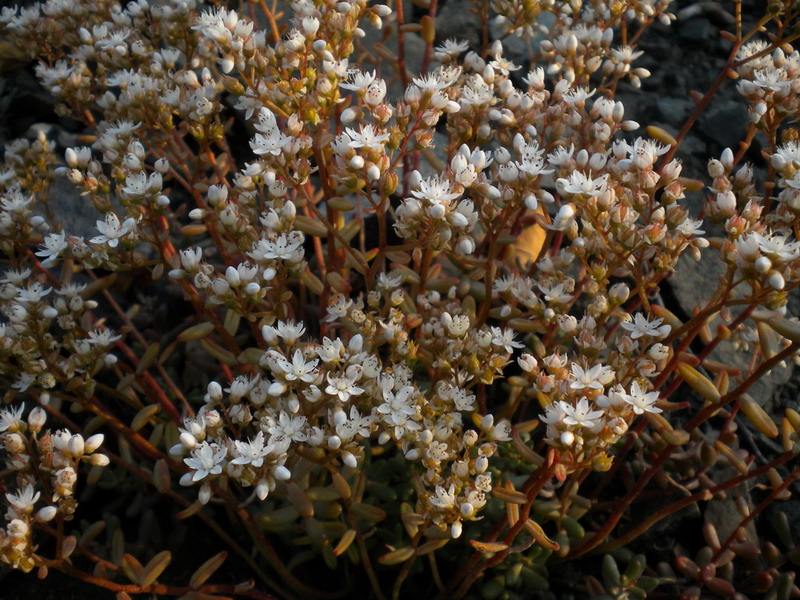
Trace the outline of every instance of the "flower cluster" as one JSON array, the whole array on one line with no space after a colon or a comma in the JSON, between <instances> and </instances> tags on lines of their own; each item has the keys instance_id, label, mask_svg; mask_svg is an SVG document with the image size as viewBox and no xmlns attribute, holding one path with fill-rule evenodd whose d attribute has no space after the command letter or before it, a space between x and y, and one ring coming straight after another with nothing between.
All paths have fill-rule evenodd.
<instances>
[{"instance_id":1,"label":"flower cluster","mask_svg":"<svg viewBox=\"0 0 800 600\"><path fill-rule=\"evenodd\" d=\"M395 585L395 597L415 558L449 544L477 554L441 553L455 575L445 586L434 556L429 563L442 596L462 597L485 570L509 559L508 580L555 551L580 557L605 541L633 499L607 492L614 477L641 474L640 492L651 480L701 501L722 497L717 465L732 465L745 478L770 471L756 488L784 495L779 469L795 449L800 419L788 411L780 429L746 391L778 363L797 355L800 327L787 313L788 296L800 283L800 148L796 131L782 125L797 117L799 56L785 38L739 44L732 60L753 119L740 152L727 149L707 164L708 181L689 180L675 154L682 138L632 121L615 93L621 80L636 87L650 72L633 64L643 54L636 42L653 21L671 22L666 0L475 3L485 37L482 48L435 36L436 3L421 20L363 0L294 0L284 19L263 2L243 12L190 0L131 2L51 0L41 7L1 10L0 30L37 60L38 80L86 130L51 141L44 130L7 144L0 173L0 380L8 383L0 418L6 522L0 533L0 560L22 570L46 566L98 581L120 593L239 594L250 587L204 586L216 557L199 569L186 589L155 582L165 566L163 552L143 567L127 552L121 532L110 532L110 560L92 532L80 534L82 560L97 563L92 576L62 556L81 464L104 467L110 459L96 452L106 431L117 437L113 485L151 487L228 537L217 517L252 535L254 552L236 540L230 546L272 586L262 561L303 597L313 597L274 548L306 544L332 568L343 558L364 566L376 597L382 596L369 554L379 552L383 566L406 562ZM658 290L686 256L721 261L722 272L702 303L679 320ZM782 439L784 455L751 471L734 434L745 418L759 432ZM48 200L55 181L71 186L93 216L80 232ZM769 140L765 175L741 160L756 134ZM576 520L612 506L610 522L588 536ZM719 364L714 352L726 344L749 355L740 369ZM56 538L57 559L41 556L33 531ZM712 585L714 561L729 560L718 541L699 583ZM419 42L424 73L408 72L405 50ZM703 398L701 407L672 398L683 382ZM527 59L505 38L512 33L532 39ZM692 214L686 195L705 192L703 213ZM607 472L594 492L581 489L591 471ZM45 431L45 409L64 429ZM559 528L551 540L539 522ZM24 419L23 401L39 403ZM672 411L694 411L674 423ZM387 35L378 43L366 25ZM723 431L705 426L719 416Z\"/></svg>"},{"instance_id":2,"label":"flower cluster","mask_svg":"<svg viewBox=\"0 0 800 600\"><path fill-rule=\"evenodd\" d=\"M70 518L76 510L75 489L79 464L84 462L101 468L110 462L107 456L95 452L103 442L104 434L96 434L85 440L80 434L73 434L64 429L56 431L43 430L47 414L41 406L32 409L24 420L24 405L16 408L0 410L0 442L6 454L5 460L6 468L16 476L16 491L4 494L7 506L5 528L0 530L0 562L27 572L35 566L35 545L32 536L34 523L45 523L56 518Z\"/></svg>"}]
</instances>

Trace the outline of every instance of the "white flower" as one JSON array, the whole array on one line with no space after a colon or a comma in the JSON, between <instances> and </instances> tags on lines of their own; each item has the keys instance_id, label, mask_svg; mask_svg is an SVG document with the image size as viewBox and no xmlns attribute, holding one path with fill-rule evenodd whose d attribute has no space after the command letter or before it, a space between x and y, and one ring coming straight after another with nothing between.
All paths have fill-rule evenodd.
<instances>
[{"instance_id":1,"label":"white flower","mask_svg":"<svg viewBox=\"0 0 800 600\"><path fill-rule=\"evenodd\" d=\"M676 228L682 234L687 237L700 236L706 232L700 228L703 226L703 221L687 218L679 224Z\"/></svg>"},{"instance_id":2,"label":"white flower","mask_svg":"<svg viewBox=\"0 0 800 600\"><path fill-rule=\"evenodd\" d=\"M596 197L601 195L606 189L607 182L609 175L605 173L598 178L592 179L591 174L587 175L580 171L574 171L565 179L563 178L557 179L556 186L559 192L565 195L582 195Z\"/></svg>"},{"instance_id":3,"label":"white flower","mask_svg":"<svg viewBox=\"0 0 800 600\"><path fill-rule=\"evenodd\" d=\"M502 442L511 440L511 426L510 422L504 419L495 424L488 432L487 436L489 440Z\"/></svg>"},{"instance_id":4,"label":"white flower","mask_svg":"<svg viewBox=\"0 0 800 600\"><path fill-rule=\"evenodd\" d=\"M550 426L558 426L563 424L568 414L567 410L572 408L569 404L563 401L558 401L547 406L544 415L540 416L541 421Z\"/></svg>"},{"instance_id":5,"label":"white flower","mask_svg":"<svg viewBox=\"0 0 800 600\"><path fill-rule=\"evenodd\" d=\"M601 390L614 379L614 372L610 367L600 364L594 366L585 370L575 362L571 366L571 370L574 381L571 382L570 388L577 390L586 389Z\"/></svg>"},{"instance_id":6,"label":"white flower","mask_svg":"<svg viewBox=\"0 0 800 600\"><path fill-rule=\"evenodd\" d=\"M19 290L15 300L23 304L36 303L49 294L52 288L44 288L40 282L34 282L26 288Z\"/></svg>"},{"instance_id":7,"label":"white flower","mask_svg":"<svg viewBox=\"0 0 800 600\"><path fill-rule=\"evenodd\" d=\"M342 442L346 443L353 439L356 435L366 438L370 436L370 429L375 420L374 416L370 415L362 417L355 406L351 406L350 410L349 419L345 417L343 412L337 413L338 419L335 429L336 433Z\"/></svg>"},{"instance_id":8,"label":"white flower","mask_svg":"<svg viewBox=\"0 0 800 600\"><path fill-rule=\"evenodd\" d=\"M329 363L338 360L344 352L344 344L338 339L334 340L324 337L323 340L322 347L317 348L316 352L320 359L325 363Z\"/></svg>"},{"instance_id":9,"label":"white flower","mask_svg":"<svg viewBox=\"0 0 800 600\"><path fill-rule=\"evenodd\" d=\"M256 133L250 144L252 151L258 155L270 154L276 156L280 155L284 147L289 143L290 139L275 128L270 134L266 135L260 133Z\"/></svg>"},{"instance_id":10,"label":"white flower","mask_svg":"<svg viewBox=\"0 0 800 600\"><path fill-rule=\"evenodd\" d=\"M109 126L103 130L103 134L118 137L124 137L129 135L141 126L141 122L135 124L129 121L121 120L114 123L109 124Z\"/></svg>"},{"instance_id":11,"label":"white flower","mask_svg":"<svg viewBox=\"0 0 800 600\"><path fill-rule=\"evenodd\" d=\"M31 269L26 268L18 270L9 269L4 272L2 278L0 278L0 283L6 283L14 285L19 285L29 277L31 273Z\"/></svg>"},{"instance_id":12,"label":"white flower","mask_svg":"<svg viewBox=\"0 0 800 600\"><path fill-rule=\"evenodd\" d=\"M112 248L116 248L121 237L132 231L135 227L135 221L131 218L126 219L121 225L116 214L112 212L106 215L104 221L96 221L96 227L101 235L93 237L90 241L91 243L106 244Z\"/></svg>"},{"instance_id":13,"label":"white flower","mask_svg":"<svg viewBox=\"0 0 800 600\"><path fill-rule=\"evenodd\" d=\"M374 126L370 124L365 125L361 125L358 132L351 128L346 128L344 135L349 138L349 147L354 148L358 148L381 149L383 142L387 141L390 137L388 133L378 133Z\"/></svg>"},{"instance_id":14,"label":"white flower","mask_svg":"<svg viewBox=\"0 0 800 600\"><path fill-rule=\"evenodd\" d=\"M378 291L389 292L393 292L399 288L403 281L403 274L395 271L393 271L388 273L382 272L378 274L375 286Z\"/></svg>"},{"instance_id":15,"label":"white flower","mask_svg":"<svg viewBox=\"0 0 800 600\"><path fill-rule=\"evenodd\" d=\"M125 185L121 189L122 192L130 196L138 196L144 194L147 189L147 174L143 171L139 171L141 172L128 174L126 178Z\"/></svg>"},{"instance_id":16,"label":"white flower","mask_svg":"<svg viewBox=\"0 0 800 600\"><path fill-rule=\"evenodd\" d=\"M19 491L15 494L7 493L6 497L9 503L18 514L29 511L39 499L41 494L37 491L35 491L32 485L28 484L24 489Z\"/></svg>"},{"instance_id":17,"label":"white flower","mask_svg":"<svg viewBox=\"0 0 800 600\"><path fill-rule=\"evenodd\" d=\"M563 95L563 100L571 105L584 102L595 94L596 90L589 90L583 87L580 87L573 89Z\"/></svg>"},{"instance_id":18,"label":"white flower","mask_svg":"<svg viewBox=\"0 0 800 600\"><path fill-rule=\"evenodd\" d=\"M453 58L469 49L469 42L462 40L458 40L454 38L448 38L445 42L435 48L436 56L437 60L447 57Z\"/></svg>"},{"instance_id":19,"label":"white flower","mask_svg":"<svg viewBox=\"0 0 800 600\"><path fill-rule=\"evenodd\" d=\"M356 381L361 377L362 371L360 367L356 368L356 364L347 369L346 375L338 376L332 376L330 372L327 375L328 385L325 390L326 393L337 397L340 402L347 402L351 396L356 396L362 394L365 390L355 385Z\"/></svg>"},{"instance_id":20,"label":"white flower","mask_svg":"<svg viewBox=\"0 0 800 600\"><path fill-rule=\"evenodd\" d=\"M460 388L454 388L451 395L451 399L455 406L456 410L461 411L470 411L474 409L475 395L469 393L466 389Z\"/></svg>"},{"instance_id":21,"label":"white flower","mask_svg":"<svg viewBox=\"0 0 800 600\"><path fill-rule=\"evenodd\" d=\"M14 431L23 423L22 416L24 405L20 405L18 406L0 410L0 432L4 432L8 430Z\"/></svg>"},{"instance_id":22,"label":"white flower","mask_svg":"<svg viewBox=\"0 0 800 600\"><path fill-rule=\"evenodd\" d=\"M269 108L263 107L259 111L258 118L258 122L254 124L255 129L259 132L251 142L251 146L256 154L268 154L279 155L282 149L288 142L289 138L280 132L275 115Z\"/></svg>"},{"instance_id":23,"label":"white flower","mask_svg":"<svg viewBox=\"0 0 800 600\"><path fill-rule=\"evenodd\" d=\"M568 404L563 405L563 409L565 413L564 423L568 425L578 426L592 429L597 425L596 421L601 418L604 414L602 410L592 411L586 397L582 397L574 407Z\"/></svg>"},{"instance_id":24,"label":"white flower","mask_svg":"<svg viewBox=\"0 0 800 600\"><path fill-rule=\"evenodd\" d=\"M423 91L437 91L442 90L450 86L453 82L455 78L449 79L444 78L441 72L433 72L423 76L413 79L413 84Z\"/></svg>"},{"instance_id":25,"label":"white flower","mask_svg":"<svg viewBox=\"0 0 800 600\"><path fill-rule=\"evenodd\" d=\"M491 331L492 336L491 343L497 347L502 348L509 353L513 353L514 349L524 347L523 343L514 340L514 336L515 334L513 330L509 329L502 330L498 327L492 326Z\"/></svg>"},{"instance_id":26,"label":"white flower","mask_svg":"<svg viewBox=\"0 0 800 600\"><path fill-rule=\"evenodd\" d=\"M631 332L631 338L635 340L647 336L652 337L656 339L660 339L667 336L671 330L671 326L667 324L661 325L664 319L658 318L652 321L648 321L642 313L638 313L634 316L634 320L629 322L623 321L620 323L621 327L627 331Z\"/></svg>"},{"instance_id":27,"label":"white flower","mask_svg":"<svg viewBox=\"0 0 800 600\"><path fill-rule=\"evenodd\" d=\"M460 197L460 193L452 191L452 184L449 180L437 175L421 181L417 190L412 190L412 195L417 198L426 200L434 205L438 204L449 205L450 201Z\"/></svg>"},{"instance_id":28,"label":"white flower","mask_svg":"<svg viewBox=\"0 0 800 600\"><path fill-rule=\"evenodd\" d=\"M278 358L278 365L283 370L286 380L291 381L300 380L309 383L313 381L316 377L316 366L320 360L314 359L310 361L306 361L302 351L298 349L294 353L291 363L282 357Z\"/></svg>"},{"instance_id":29,"label":"white flower","mask_svg":"<svg viewBox=\"0 0 800 600\"><path fill-rule=\"evenodd\" d=\"M66 235L63 231L57 234L50 234L45 237L40 250L34 254L46 259L41 262L42 266L46 268L54 265L61 253L68 248L68 244L66 240Z\"/></svg>"},{"instance_id":30,"label":"white flower","mask_svg":"<svg viewBox=\"0 0 800 600\"><path fill-rule=\"evenodd\" d=\"M787 72L783 69L775 68L766 68L755 71L752 82L755 86L768 91L779 92L790 87L793 83L788 80Z\"/></svg>"},{"instance_id":31,"label":"white flower","mask_svg":"<svg viewBox=\"0 0 800 600\"><path fill-rule=\"evenodd\" d=\"M640 415L645 412L660 413L663 411L653 405L659 400L659 392L645 392L635 380L632 384L630 393L623 396L624 400L632 406L635 414Z\"/></svg>"},{"instance_id":32,"label":"white flower","mask_svg":"<svg viewBox=\"0 0 800 600\"><path fill-rule=\"evenodd\" d=\"M644 169L652 167L658 158L668 151L670 148L650 139L637 138L632 145L626 144L631 159L634 165L640 169Z\"/></svg>"},{"instance_id":33,"label":"white flower","mask_svg":"<svg viewBox=\"0 0 800 600\"><path fill-rule=\"evenodd\" d=\"M302 255L302 249L303 237L301 233L293 231L288 234L281 233L274 241L261 239L247 254L247 255L257 261L261 261L278 259L291 261Z\"/></svg>"},{"instance_id":34,"label":"white flower","mask_svg":"<svg viewBox=\"0 0 800 600\"><path fill-rule=\"evenodd\" d=\"M540 290L544 295L545 301L557 304L567 304L572 298L572 293L567 289L569 286L568 282L562 282L560 283L551 285L537 284Z\"/></svg>"},{"instance_id":35,"label":"white flower","mask_svg":"<svg viewBox=\"0 0 800 600\"><path fill-rule=\"evenodd\" d=\"M307 440L307 435L305 431L307 422L306 417L300 416L295 417L290 415L284 411L281 411L277 423L273 419L271 424L268 428L268 432L273 436L270 440L270 444L274 441L280 442L285 440L290 441L301 442Z\"/></svg>"},{"instance_id":36,"label":"white flower","mask_svg":"<svg viewBox=\"0 0 800 600\"><path fill-rule=\"evenodd\" d=\"M460 315L452 316L447 312L443 312L440 318L441 325L444 325L448 333L452 336L457 337L461 337L465 336L469 329L470 325L470 321L468 315Z\"/></svg>"},{"instance_id":37,"label":"white flower","mask_svg":"<svg viewBox=\"0 0 800 600\"><path fill-rule=\"evenodd\" d=\"M341 294L337 294L331 301L328 307L327 314L324 321L330 323L347 316L349 310L353 307L354 303L353 300Z\"/></svg>"},{"instance_id":38,"label":"white flower","mask_svg":"<svg viewBox=\"0 0 800 600\"><path fill-rule=\"evenodd\" d=\"M22 392L26 391L36 380L36 376L27 372L21 372L15 382L11 387L18 390Z\"/></svg>"},{"instance_id":39,"label":"white flower","mask_svg":"<svg viewBox=\"0 0 800 600\"><path fill-rule=\"evenodd\" d=\"M121 335L115 335L114 331L110 329L105 329L101 330L93 330L88 333L89 337L88 343L103 347L108 346L114 342L121 339Z\"/></svg>"},{"instance_id":40,"label":"white flower","mask_svg":"<svg viewBox=\"0 0 800 600\"><path fill-rule=\"evenodd\" d=\"M239 440L234 441L234 450L235 458L231 460L231 464L242 465L251 465L256 468L262 466L264 457L268 455L272 448L264 445L264 436L262 431L259 431L255 438L248 442L239 441Z\"/></svg>"},{"instance_id":41,"label":"white flower","mask_svg":"<svg viewBox=\"0 0 800 600\"><path fill-rule=\"evenodd\" d=\"M771 259L775 263L780 263L792 260L800 256L800 242L796 241L790 242L787 237L776 233L769 233L765 235L757 233L752 233L753 237L757 240L760 251Z\"/></svg>"},{"instance_id":42,"label":"white flower","mask_svg":"<svg viewBox=\"0 0 800 600\"><path fill-rule=\"evenodd\" d=\"M383 389L383 395L384 403L377 407L377 411L382 414L388 414L405 415L410 416L416 413L416 409L410 405L410 398L416 390L411 386L405 386L395 393L390 389Z\"/></svg>"},{"instance_id":43,"label":"white flower","mask_svg":"<svg viewBox=\"0 0 800 600\"><path fill-rule=\"evenodd\" d=\"M371 84L375 81L376 75L375 71L369 72L365 72L358 70L354 70L349 73L350 79L346 82L339 83L339 86L344 89L358 92L367 90Z\"/></svg>"},{"instance_id":44,"label":"white flower","mask_svg":"<svg viewBox=\"0 0 800 600\"><path fill-rule=\"evenodd\" d=\"M441 486L437 485L435 488L435 495L429 496L430 503L435 507L441 510L445 510L452 509L455 504L455 488L454 484L450 484L449 488L446 490Z\"/></svg>"},{"instance_id":45,"label":"white flower","mask_svg":"<svg viewBox=\"0 0 800 600\"><path fill-rule=\"evenodd\" d=\"M269 343L276 340L278 336L282 338L290 345L299 339L305 332L305 328L303 324L292 321L278 321L277 327L269 326L262 327L262 334L265 340Z\"/></svg>"},{"instance_id":46,"label":"white flower","mask_svg":"<svg viewBox=\"0 0 800 600\"><path fill-rule=\"evenodd\" d=\"M493 61L489 62L490 66L504 75L508 75L510 71L514 71L522 68L511 61L503 57L498 55Z\"/></svg>"},{"instance_id":47,"label":"white flower","mask_svg":"<svg viewBox=\"0 0 800 600\"><path fill-rule=\"evenodd\" d=\"M191 479L192 482L197 482L209 475L219 475L222 471L222 464L227 454L227 449L216 444L210 444L205 441L192 450L191 456L184 459L185 464L195 471Z\"/></svg>"},{"instance_id":48,"label":"white flower","mask_svg":"<svg viewBox=\"0 0 800 600\"><path fill-rule=\"evenodd\" d=\"M374 107L379 105L385 97L387 90L386 83L381 79L379 79L370 85L365 96L365 102L370 106Z\"/></svg>"}]
</instances>

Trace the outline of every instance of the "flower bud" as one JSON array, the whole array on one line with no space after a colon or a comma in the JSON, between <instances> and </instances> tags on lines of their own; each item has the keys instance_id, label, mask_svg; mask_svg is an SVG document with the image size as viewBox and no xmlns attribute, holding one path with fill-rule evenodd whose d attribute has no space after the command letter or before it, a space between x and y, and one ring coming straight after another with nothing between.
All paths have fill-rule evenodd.
<instances>
[{"instance_id":1,"label":"flower bud","mask_svg":"<svg viewBox=\"0 0 800 600\"><path fill-rule=\"evenodd\" d=\"M485 455L481 455L475 459L475 471L479 474L483 473L487 470L488 466L488 459Z\"/></svg>"},{"instance_id":2,"label":"flower bud","mask_svg":"<svg viewBox=\"0 0 800 600\"><path fill-rule=\"evenodd\" d=\"M188 450L192 450L196 447L197 441L194 436L187 432L180 433L179 440L181 445L183 449Z\"/></svg>"},{"instance_id":3,"label":"flower bud","mask_svg":"<svg viewBox=\"0 0 800 600\"><path fill-rule=\"evenodd\" d=\"M460 537L462 533L462 525L461 521L457 521L451 524L451 536L454 540Z\"/></svg>"},{"instance_id":4,"label":"flower bud","mask_svg":"<svg viewBox=\"0 0 800 600\"><path fill-rule=\"evenodd\" d=\"M721 156L720 161L726 169L730 169L733 165L734 157L732 150L730 148L726 147L723 151Z\"/></svg>"},{"instance_id":5,"label":"flower bud","mask_svg":"<svg viewBox=\"0 0 800 600\"><path fill-rule=\"evenodd\" d=\"M65 152L65 160L68 166L72 168L76 168L79 164L78 160L78 156L74 149L68 147Z\"/></svg>"},{"instance_id":6,"label":"flower bud","mask_svg":"<svg viewBox=\"0 0 800 600\"><path fill-rule=\"evenodd\" d=\"M758 258L755 262L755 267L757 272L762 273L762 274L767 272L772 268L772 264L769 258L763 256Z\"/></svg>"},{"instance_id":7,"label":"flower bud","mask_svg":"<svg viewBox=\"0 0 800 600\"><path fill-rule=\"evenodd\" d=\"M215 381L213 381L208 384L207 388L207 392L211 400L217 402L221 400L223 391L220 384Z\"/></svg>"},{"instance_id":8,"label":"flower bud","mask_svg":"<svg viewBox=\"0 0 800 600\"><path fill-rule=\"evenodd\" d=\"M443 218L445 214L446 210L445 206L441 204L435 204L429 209L429 213L431 217L438 220Z\"/></svg>"},{"instance_id":9,"label":"flower bud","mask_svg":"<svg viewBox=\"0 0 800 600\"><path fill-rule=\"evenodd\" d=\"M355 457L352 453L346 451L342 453L342 461L346 466L354 469L357 468L358 463Z\"/></svg>"},{"instance_id":10,"label":"flower bud","mask_svg":"<svg viewBox=\"0 0 800 600\"><path fill-rule=\"evenodd\" d=\"M225 275L226 279L231 286L237 286L240 282L240 278L238 270L232 266L228 266L226 270Z\"/></svg>"},{"instance_id":11,"label":"flower bud","mask_svg":"<svg viewBox=\"0 0 800 600\"><path fill-rule=\"evenodd\" d=\"M348 344L348 349L350 352L357 353L361 352L363 345L363 338L361 334L357 334L353 336Z\"/></svg>"},{"instance_id":12,"label":"flower bud","mask_svg":"<svg viewBox=\"0 0 800 600\"><path fill-rule=\"evenodd\" d=\"M285 481L291 479L291 473L289 469L282 465L278 465L280 466L275 467L273 474L274 478L279 481Z\"/></svg>"},{"instance_id":13,"label":"flower bud","mask_svg":"<svg viewBox=\"0 0 800 600\"><path fill-rule=\"evenodd\" d=\"M106 466L110 463L110 459L106 455L100 454L94 454L89 457L89 463L95 466Z\"/></svg>"},{"instance_id":14,"label":"flower bud","mask_svg":"<svg viewBox=\"0 0 800 600\"><path fill-rule=\"evenodd\" d=\"M211 488L208 483L204 483L201 487L198 494L198 501L204 505L208 503L210 499L211 495Z\"/></svg>"},{"instance_id":15,"label":"flower bud","mask_svg":"<svg viewBox=\"0 0 800 600\"><path fill-rule=\"evenodd\" d=\"M469 255L473 253L475 249L475 245L474 241L470 238L462 238L458 243L456 247L457 253L463 256Z\"/></svg>"},{"instance_id":16,"label":"flower bud","mask_svg":"<svg viewBox=\"0 0 800 600\"><path fill-rule=\"evenodd\" d=\"M716 199L716 204L721 214L725 217L729 217L733 215L736 209L737 204L735 195L730 191L718 193Z\"/></svg>"},{"instance_id":17,"label":"flower bud","mask_svg":"<svg viewBox=\"0 0 800 600\"><path fill-rule=\"evenodd\" d=\"M341 115L340 119L341 119L342 123L347 124L351 123L357 119L359 112L356 108L351 107L344 110Z\"/></svg>"},{"instance_id":18,"label":"flower bud","mask_svg":"<svg viewBox=\"0 0 800 600\"><path fill-rule=\"evenodd\" d=\"M57 508L54 506L48 506L39 510L35 515L35 519L40 522L47 522L51 520L56 516L57 512Z\"/></svg>"},{"instance_id":19,"label":"flower bud","mask_svg":"<svg viewBox=\"0 0 800 600\"><path fill-rule=\"evenodd\" d=\"M609 293L609 299L616 304L621 304L625 302L629 298L630 294L630 289L626 284L622 283L617 283L610 288Z\"/></svg>"},{"instance_id":20,"label":"flower bud","mask_svg":"<svg viewBox=\"0 0 800 600\"><path fill-rule=\"evenodd\" d=\"M2 437L6 451L10 454L15 454L22 453L25 449L25 443L21 435L17 433L7 433Z\"/></svg>"},{"instance_id":21,"label":"flower bud","mask_svg":"<svg viewBox=\"0 0 800 600\"><path fill-rule=\"evenodd\" d=\"M84 452L88 454L95 452L102 444L104 440L104 434L100 433L91 436L85 441L84 448Z\"/></svg>"},{"instance_id":22,"label":"flower bud","mask_svg":"<svg viewBox=\"0 0 800 600\"><path fill-rule=\"evenodd\" d=\"M46 420L46 412L40 407L35 407L31 412L28 417L28 421L29 427L32 432L36 433L41 430Z\"/></svg>"},{"instance_id":23,"label":"flower bud","mask_svg":"<svg viewBox=\"0 0 800 600\"><path fill-rule=\"evenodd\" d=\"M767 281L768 285L776 290L781 290L785 287L785 282L784 278L780 272L774 271L769 275Z\"/></svg>"},{"instance_id":24,"label":"flower bud","mask_svg":"<svg viewBox=\"0 0 800 600\"><path fill-rule=\"evenodd\" d=\"M70 439L67 447L70 454L74 457L81 457L84 453L85 446L83 438L81 435L73 435Z\"/></svg>"},{"instance_id":25,"label":"flower bud","mask_svg":"<svg viewBox=\"0 0 800 600\"><path fill-rule=\"evenodd\" d=\"M715 159L711 159L708 164L707 170L710 176L715 178L722 177L725 173L725 169L723 165L720 161Z\"/></svg>"},{"instance_id":26,"label":"flower bud","mask_svg":"<svg viewBox=\"0 0 800 600\"><path fill-rule=\"evenodd\" d=\"M482 417L480 427L483 432L492 428L494 424L494 418L492 414L488 414Z\"/></svg>"},{"instance_id":27,"label":"flower bud","mask_svg":"<svg viewBox=\"0 0 800 600\"><path fill-rule=\"evenodd\" d=\"M260 479L256 485L256 494L258 498L262 501L266 499L269 493L269 482L265 479Z\"/></svg>"}]
</instances>

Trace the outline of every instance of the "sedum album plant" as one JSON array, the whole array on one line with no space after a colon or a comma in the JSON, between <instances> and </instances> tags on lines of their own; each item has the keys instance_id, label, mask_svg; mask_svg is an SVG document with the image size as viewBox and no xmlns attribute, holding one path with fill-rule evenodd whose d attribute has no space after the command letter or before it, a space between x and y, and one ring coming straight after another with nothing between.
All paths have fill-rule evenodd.
<instances>
[{"instance_id":1,"label":"sedum album plant","mask_svg":"<svg viewBox=\"0 0 800 600\"><path fill-rule=\"evenodd\" d=\"M773 368L793 361L800 345L800 323L786 311L787 298L800 282L800 136L792 126L800 111L800 54L792 48L800 5L778 1L749 29L738 3L727 65L676 136L626 120L616 89L647 77L636 42L652 22L674 20L665 1L473 2L483 33L482 48L435 36L436 0L420 0L414 20L410 6L300 0L288 6L254 1L235 9L192 1L52 0L0 13L3 35L37 61L36 75L58 103L58 113L85 127L66 147L42 135L8 144L0 177L0 350L3 527L0 531L0 562L44 578L53 569L112 591L122 600L138 594L190 598L398 598L412 590L444 598L531 598L547 589L595 598L799 597L793 571L800 557L786 514L773 509L796 489L800 414L788 406L772 414L750 388ZM747 138L688 179L674 154L721 84L733 78L751 115ZM681 321L658 293L684 254L723 265L701 305ZM659 554L639 541L661 522L687 507L717 505L735 515L726 532L704 517L703 535ZM97 222L85 231L71 230L50 190L60 177L77 190L70 210ZM136 317L142 303L167 306L173 329L160 332ZM765 140L766 178L741 160L755 138ZM529 42L529 70L515 63L502 43L515 35ZM733 347L748 357L741 369L716 360L717 347ZM703 214L690 212L685 194L705 190ZM409 68L413 47L419 48L420 71ZM765 511L775 513L775 528L763 525ZM191 522L184 539L167 534ZM327 569L315 582L308 569Z\"/></svg>"}]
</instances>

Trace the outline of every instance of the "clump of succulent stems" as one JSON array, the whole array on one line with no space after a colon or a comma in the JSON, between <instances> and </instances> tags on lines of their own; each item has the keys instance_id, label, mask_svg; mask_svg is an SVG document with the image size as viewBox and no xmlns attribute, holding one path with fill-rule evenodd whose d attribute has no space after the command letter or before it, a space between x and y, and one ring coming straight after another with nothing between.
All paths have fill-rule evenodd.
<instances>
[{"instance_id":1,"label":"clump of succulent stems","mask_svg":"<svg viewBox=\"0 0 800 600\"><path fill-rule=\"evenodd\" d=\"M571 583L577 598L799 597L792 574L800 555L785 514L777 511L773 531L755 533L767 508L796 492L800 415L791 407L764 408L767 400L750 394L756 381L798 358L800 323L785 307L800 278L800 69L797 3L773 1L751 28L735 2L729 60L676 135L628 120L615 92L621 83L637 86L650 72L633 64L642 53L636 44L652 23L674 21L666 0L558 2L474 1L473 14L483 33L480 47L436 36L437 0L421 0L418 21L400 4L369 4L364 0L243 3L238 9L194 1L54 0L0 12L1 35L36 61L36 75L63 115L84 129L57 142L42 133L7 144L0 173L0 438L2 442L0 562L44 578L52 569L115 592L119 600L139 595L193 598L333 598L355 593L395 599L413 587L439 597L528 598L558 581L558 564L603 573ZM124 519L108 519L90 493L113 495L115 486L174 509L165 513L203 532L206 563L187 565L185 546L142 547ZM746 139L708 160L707 173L685 173L674 153L719 89L730 78L750 110ZM689 504L726 503L737 524L725 531L706 518L702 536L655 557L637 541ZM692 315L679 320L658 293L684 256L722 264ZM134 281L142 297L176 306L182 320L170 333L143 329L125 281ZM757 138L767 167L762 177L742 158ZM75 190L69 205L52 201L51 187L60 178ZM90 232L71 229L68 212L94 215ZM308 563L331 571L324 586L302 574ZM719 361L723 347L748 357L739 368ZM506 51L513 36L527 43L528 57ZM186 378L180 370L198 356L206 367ZM702 213L690 212L686 194L705 197ZM238 585L220 569L236 557ZM234 141L235 122L247 130L247 144ZM419 48L420 72L411 72L411 48Z\"/></svg>"}]
</instances>

